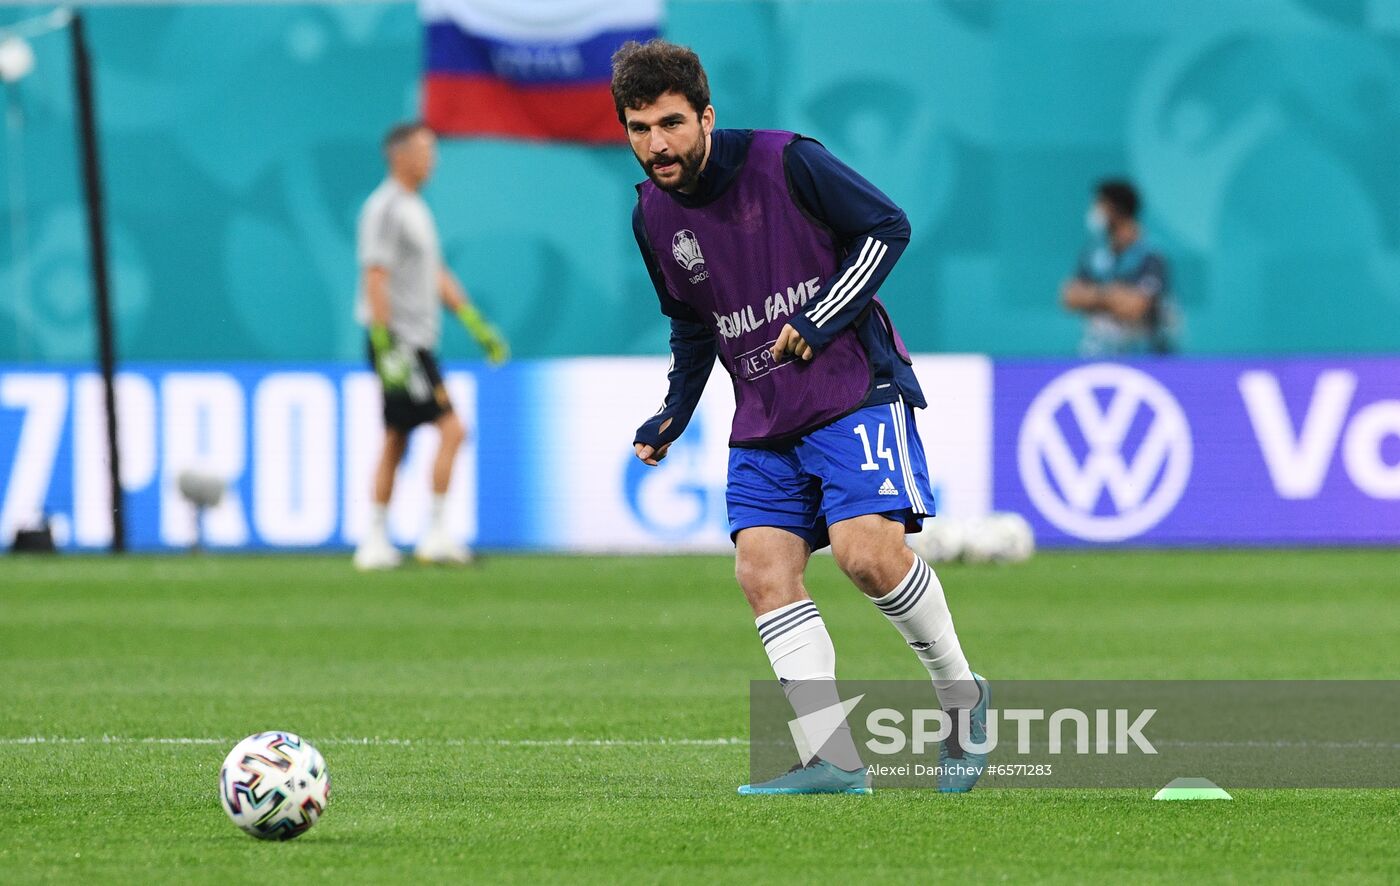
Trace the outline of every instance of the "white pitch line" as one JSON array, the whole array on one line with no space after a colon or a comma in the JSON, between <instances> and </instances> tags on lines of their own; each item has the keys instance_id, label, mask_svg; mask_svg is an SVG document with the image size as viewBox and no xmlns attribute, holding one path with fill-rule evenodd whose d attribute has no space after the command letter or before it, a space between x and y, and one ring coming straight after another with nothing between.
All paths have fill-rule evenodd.
<instances>
[{"instance_id":1,"label":"white pitch line","mask_svg":"<svg viewBox=\"0 0 1400 886\"><path fill-rule=\"evenodd\" d=\"M1183 741L1161 740L1153 742L1154 746L1193 748L1275 748L1302 749L1367 749L1400 750L1400 743L1392 742L1377 742L1361 740L1349 741L1273 740L1219 741Z\"/></svg>"},{"instance_id":2,"label":"white pitch line","mask_svg":"<svg viewBox=\"0 0 1400 886\"><path fill-rule=\"evenodd\" d=\"M556 748L561 747L749 747L750 740L737 737L705 738L592 739L574 737L554 739L521 739L405 738L377 737L346 737L319 739L314 744L329 746L475 746ZM0 746L59 745L232 745L239 739L202 737L142 737L105 735L96 737L51 736L0 737ZM1295 741L1291 740L1199 741L1156 740L1153 746L1192 749L1209 748L1352 749L1400 750L1400 743L1363 741ZM1063 757L1090 756L1067 753Z\"/></svg>"},{"instance_id":3,"label":"white pitch line","mask_svg":"<svg viewBox=\"0 0 1400 886\"><path fill-rule=\"evenodd\" d=\"M617 747L682 746L704 747L749 746L749 740L735 737L722 738L589 739L581 738L545 739L418 739L387 737L346 737L317 739L314 744L329 746L346 745L369 746L487 746L510 747ZM105 735L100 737L36 736L0 738L0 746L57 745L232 745L239 740L235 738L162 737L142 737Z\"/></svg>"}]
</instances>

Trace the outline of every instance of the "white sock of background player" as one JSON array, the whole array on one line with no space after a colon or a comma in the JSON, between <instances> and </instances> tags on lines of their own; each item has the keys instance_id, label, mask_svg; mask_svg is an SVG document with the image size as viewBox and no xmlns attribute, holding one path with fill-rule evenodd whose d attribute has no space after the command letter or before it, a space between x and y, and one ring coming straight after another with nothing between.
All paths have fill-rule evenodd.
<instances>
[{"instance_id":1,"label":"white sock of background player","mask_svg":"<svg viewBox=\"0 0 1400 886\"><path fill-rule=\"evenodd\" d=\"M388 540L388 506L376 502L372 505L369 532L369 537Z\"/></svg>"},{"instance_id":2,"label":"white sock of background player","mask_svg":"<svg viewBox=\"0 0 1400 886\"><path fill-rule=\"evenodd\" d=\"M443 494L433 494L431 502L429 528L429 533L435 535L447 535L447 530L445 520L447 495Z\"/></svg>"}]
</instances>

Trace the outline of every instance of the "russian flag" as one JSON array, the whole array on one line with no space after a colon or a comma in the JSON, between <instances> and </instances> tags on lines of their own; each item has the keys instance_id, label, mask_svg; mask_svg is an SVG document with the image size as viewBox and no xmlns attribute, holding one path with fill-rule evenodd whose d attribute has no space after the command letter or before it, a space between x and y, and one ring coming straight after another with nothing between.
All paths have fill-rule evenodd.
<instances>
[{"instance_id":1,"label":"russian flag","mask_svg":"<svg viewBox=\"0 0 1400 886\"><path fill-rule=\"evenodd\" d=\"M627 39L643 42L658 35L663 0L420 0L419 8L425 31L424 120L437 133L454 136L492 136L599 143L624 140L610 94L611 56Z\"/></svg>"}]
</instances>

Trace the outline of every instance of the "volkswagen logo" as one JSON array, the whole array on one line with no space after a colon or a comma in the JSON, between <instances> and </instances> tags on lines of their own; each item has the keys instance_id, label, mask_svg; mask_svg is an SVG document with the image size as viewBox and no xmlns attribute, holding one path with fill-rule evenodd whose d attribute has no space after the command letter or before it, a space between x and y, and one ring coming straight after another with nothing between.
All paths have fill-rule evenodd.
<instances>
[{"instance_id":1,"label":"volkswagen logo","mask_svg":"<svg viewBox=\"0 0 1400 886\"><path fill-rule=\"evenodd\" d=\"M1190 427L1180 406L1168 390L1148 374L1128 366L1098 362L1073 369L1055 378L1033 400L1022 423L1018 444L1018 463L1022 481L1033 503L1050 523L1069 534L1088 541L1111 542L1135 537L1159 523L1177 505L1189 479L1193 454Z\"/></svg>"}]
</instances>

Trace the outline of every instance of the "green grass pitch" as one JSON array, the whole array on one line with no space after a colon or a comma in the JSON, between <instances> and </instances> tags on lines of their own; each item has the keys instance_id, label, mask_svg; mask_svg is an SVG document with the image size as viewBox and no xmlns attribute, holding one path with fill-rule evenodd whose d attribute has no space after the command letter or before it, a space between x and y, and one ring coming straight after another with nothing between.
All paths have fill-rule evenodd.
<instances>
[{"instance_id":1,"label":"green grass pitch","mask_svg":"<svg viewBox=\"0 0 1400 886\"><path fill-rule=\"evenodd\" d=\"M1150 791L985 790L954 797L923 791L881 791L870 797L736 797L734 787L746 779L747 680L770 675L727 558L493 558L467 572L413 568L386 575L357 576L345 557L0 559L0 882L568 882L977 881L1396 881L1400 875L1400 791L1237 791L1234 803L1153 803ZM1020 567L942 567L941 573L973 665L996 678L1400 678L1399 551L1047 553ZM285 845L247 838L226 819L216 798L217 767L236 738L272 727L301 732L326 754L334 785L328 813L308 835ZM840 576L829 558L816 558L808 575L849 678L918 678L924 673L890 627Z\"/></svg>"}]
</instances>

